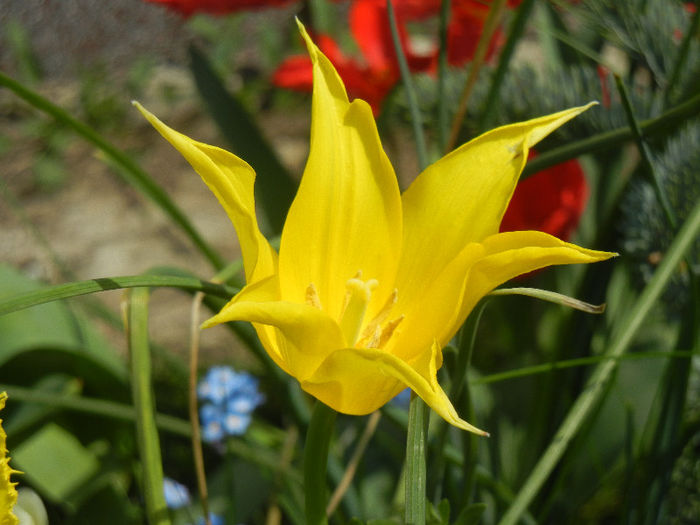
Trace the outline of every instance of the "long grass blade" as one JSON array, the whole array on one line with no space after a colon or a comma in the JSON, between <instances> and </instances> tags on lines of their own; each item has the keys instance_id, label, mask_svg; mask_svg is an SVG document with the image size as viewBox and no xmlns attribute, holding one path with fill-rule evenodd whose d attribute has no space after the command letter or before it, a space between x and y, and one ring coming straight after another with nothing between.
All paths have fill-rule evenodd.
<instances>
[{"instance_id":1,"label":"long grass blade","mask_svg":"<svg viewBox=\"0 0 700 525\"><path fill-rule=\"evenodd\" d=\"M552 441L523 485L516 498L499 523L503 525L514 525L538 493L588 416L600 400L617 364L617 360L611 359L598 365L556 433ZM656 271L620 327L614 334L605 356L618 357L625 352L633 340L635 335L689 248L700 233L700 200L680 230Z\"/></svg>"},{"instance_id":2,"label":"long grass blade","mask_svg":"<svg viewBox=\"0 0 700 525\"><path fill-rule=\"evenodd\" d=\"M563 146L541 153L538 157L527 163L521 176L521 180L545 169L581 155L598 151L608 150L619 147L623 143L633 139L633 132L628 126L600 133L579 141L572 142ZM655 134L677 129L680 123L700 114L700 94L674 107L658 117L640 122L639 127L644 136L649 137Z\"/></svg>"},{"instance_id":3,"label":"long grass blade","mask_svg":"<svg viewBox=\"0 0 700 525\"><path fill-rule=\"evenodd\" d=\"M163 475L160 445L155 416L155 403L152 387L150 350L148 336L148 300L150 291L146 287L128 291L126 309L125 324L127 328L132 376L132 395L136 413L136 427L139 449L143 471L143 489L148 522L153 525L169 525L170 521L163 491Z\"/></svg>"},{"instance_id":4,"label":"long grass blade","mask_svg":"<svg viewBox=\"0 0 700 525\"><path fill-rule=\"evenodd\" d=\"M0 316L5 314L52 301L98 292L128 288L149 287L170 287L209 294L227 299L238 293L238 289L226 285L216 284L195 278L172 276L142 275L140 276L128 276L100 278L58 285L31 292L0 299Z\"/></svg>"}]
</instances>

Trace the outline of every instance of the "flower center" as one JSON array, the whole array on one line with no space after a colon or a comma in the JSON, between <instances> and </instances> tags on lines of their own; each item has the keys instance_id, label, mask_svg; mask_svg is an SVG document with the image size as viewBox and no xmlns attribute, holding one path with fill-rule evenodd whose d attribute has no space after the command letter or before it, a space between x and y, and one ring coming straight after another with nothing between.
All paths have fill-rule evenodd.
<instances>
[{"instance_id":1,"label":"flower center","mask_svg":"<svg viewBox=\"0 0 700 525\"><path fill-rule=\"evenodd\" d=\"M398 294L397 289L393 291L380 311L372 320L366 323L365 318L372 294L379 284L374 278L366 281L362 279L362 272L358 271L356 275L346 282L346 294L339 320L339 325L346 341L349 346L372 348L381 348L389 340L405 316L401 315L393 319L389 320L390 313L397 301ZM323 309L317 290L312 282L306 289L306 303L319 309Z\"/></svg>"}]
</instances>

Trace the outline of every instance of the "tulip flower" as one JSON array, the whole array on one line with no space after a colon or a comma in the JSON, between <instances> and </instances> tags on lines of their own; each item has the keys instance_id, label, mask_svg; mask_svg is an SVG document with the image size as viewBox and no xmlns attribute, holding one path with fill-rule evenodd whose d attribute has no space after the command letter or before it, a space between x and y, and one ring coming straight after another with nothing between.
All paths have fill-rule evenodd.
<instances>
[{"instance_id":1,"label":"tulip flower","mask_svg":"<svg viewBox=\"0 0 700 525\"><path fill-rule=\"evenodd\" d=\"M12 474L17 473L17 471L12 469L9 464L8 451L6 445L6 440L7 436L1 425L2 421L0 418L0 524L7 525L16 525L20 522L13 512L13 508L17 501L17 497L16 482L12 482L10 478ZM4 408L7 397L7 393L3 392L0 395L0 411Z\"/></svg>"},{"instance_id":2,"label":"tulip flower","mask_svg":"<svg viewBox=\"0 0 700 525\"><path fill-rule=\"evenodd\" d=\"M285 222L278 254L259 230L254 203L254 170L230 152L192 140L172 129L139 106L145 117L192 165L224 206L238 234L247 285L216 315L202 325L208 327L234 320L251 322L268 354L283 370L297 379L304 390L338 412L360 416L373 412L408 386L449 423L462 429L486 434L460 418L435 376L442 363L442 349L454 335L477 302L493 288L515 276L552 264L588 263L607 259L614 254L585 249L538 231L499 233L499 225L527 158L529 148L589 106L582 107L495 129L465 144L425 169L402 195L392 166L383 150L370 106L360 99L349 102L341 77L300 25L313 66L313 83L310 152L300 185Z\"/></svg>"}]
</instances>

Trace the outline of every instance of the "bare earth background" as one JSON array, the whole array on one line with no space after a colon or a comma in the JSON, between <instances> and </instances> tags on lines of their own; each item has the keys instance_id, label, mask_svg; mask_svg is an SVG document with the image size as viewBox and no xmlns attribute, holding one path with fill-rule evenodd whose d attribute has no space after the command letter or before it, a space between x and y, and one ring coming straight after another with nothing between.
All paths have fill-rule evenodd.
<instances>
[{"instance_id":1,"label":"bare earth background","mask_svg":"<svg viewBox=\"0 0 700 525\"><path fill-rule=\"evenodd\" d=\"M89 144L67 131L70 140L61 156L65 170L64 180L51 189L38 184L33 162L44 153L45 143L26 133L27 120L51 120L28 107L9 91L0 89L0 137L8 147L0 153L0 179L6 190L0 199L0 262L10 264L32 277L52 284L68 280L137 274L156 266L178 266L210 278L213 270L184 237L153 204L122 182ZM186 47L192 36L182 18L160 7L135 0L0 0L0 69L13 77L19 71L16 58L3 39L9 23L19 23L27 32L43 78L36 87L44 96L67 109L76 108L82 74L92 71L103 71L110 76L105 82L125 82L134 62L146 56L154 63L141 102L175 128L199 140L226 147L195 94L187 66ZM101 133L109 140L132 153L144 169L162 185L210 243L229 260L239 255L235 232L220 206L190 167L137 113L126 94L119 104L124 114L117 127ZM151 308L152 338L178 353L187 349L190 297L172 290L155 291ZM308 146L308 111L301 103L298 111L285 115L263 114L260 121L270 139L294 173L301 173ZM226 356L233 343L230 335L220 327L204 332L201 347L206 359L217 360ZM256 33L291 21L290 11L270 11L257 15L243 29L251 34L251 47ZM121 292L104 292L98 296L117 312ZM255 59L254 47L235 54L242 65ZM116 346L125 348L120 334L109 334ZM74 274L70 278L61 272L56 257ZM177 95L166 101L161 94L165 87Z\"/></svg>"}]
</instances>

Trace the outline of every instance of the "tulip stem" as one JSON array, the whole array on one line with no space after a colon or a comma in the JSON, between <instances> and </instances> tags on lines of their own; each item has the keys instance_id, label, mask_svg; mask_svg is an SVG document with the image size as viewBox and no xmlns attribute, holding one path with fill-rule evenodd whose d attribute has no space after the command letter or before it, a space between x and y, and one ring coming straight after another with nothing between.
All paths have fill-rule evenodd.
<instances>
[{"instance_id":1,"label":"tulip stem","mask_svg":"<svg viewBox=\"0 0 700 525\"><path fill-rule=\"evenodd\" d=\"M405 525L424 525L426 521L426 447L429 417L429 408L417 394L412 393L409 410L407 436L407 445L405 477Z\"/></svg>"},{"instance_id":2,"label":"tulip stem","mask_svg":"<svg viewBox=\"0 0 700 525\"><path fill-rule=\"evenodd\" d=\"M306 516L306 525L324 525L328 523L326 513L327 488L326 483L327 464L329 448L334 426L336 411L321 402L317 401L312 414L307 434L304 450L304 463L303 467L304 477L305 508Z\"/></svg>"}]
</instances>

